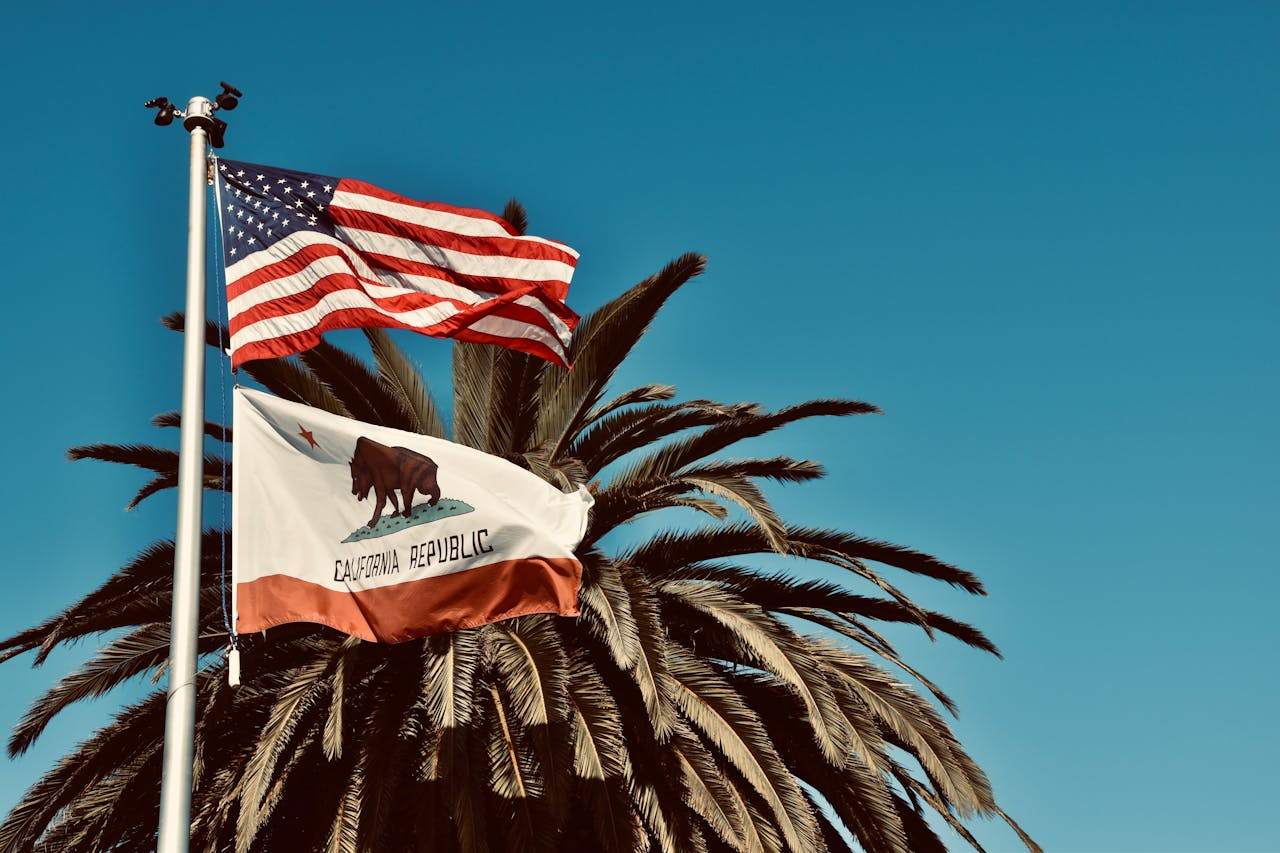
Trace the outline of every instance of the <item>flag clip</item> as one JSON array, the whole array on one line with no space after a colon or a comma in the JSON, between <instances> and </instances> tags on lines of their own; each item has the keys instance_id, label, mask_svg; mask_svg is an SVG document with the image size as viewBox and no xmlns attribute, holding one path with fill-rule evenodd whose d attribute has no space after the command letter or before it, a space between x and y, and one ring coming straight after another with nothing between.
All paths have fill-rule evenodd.
<instances>
[{"instance_id":1,"label":"flag clip","mask_svg":"<svg viewBox=\"0 0 1280 853\"><path fill-rule=\"evenodd\" d=\"M229 649L227 654L228 672L228 685L233 688L240 686L240 656L238 648L232 644Z\"/></svg>"}]
</instances>

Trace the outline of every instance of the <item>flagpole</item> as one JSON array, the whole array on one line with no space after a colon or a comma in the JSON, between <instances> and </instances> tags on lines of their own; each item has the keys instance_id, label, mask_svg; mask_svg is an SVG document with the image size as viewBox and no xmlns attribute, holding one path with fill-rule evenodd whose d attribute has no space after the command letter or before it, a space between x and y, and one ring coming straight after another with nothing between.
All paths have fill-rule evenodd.
<instances>
[{"instance_id":1,"label":"flagpole","mask_svg":"<svg viewBox=\"0 0 1280 853\"><path fill-rule=\"evenodd\" d=\"M177 518L169 663L169 679L161 785L157 853L188 853L190 836L190 819L197 687L196 683L203 482L206 225L207 150L210 142L220 148L226 124L213 116L217 108L234 109L239 93L224 83L216 105L203 97L193 97L182 113L161 97L146 104L158 109L155 124L168 125L175 115L183 117L183 127L190 133L188 248Z\"/></svg>"}]
</instances>

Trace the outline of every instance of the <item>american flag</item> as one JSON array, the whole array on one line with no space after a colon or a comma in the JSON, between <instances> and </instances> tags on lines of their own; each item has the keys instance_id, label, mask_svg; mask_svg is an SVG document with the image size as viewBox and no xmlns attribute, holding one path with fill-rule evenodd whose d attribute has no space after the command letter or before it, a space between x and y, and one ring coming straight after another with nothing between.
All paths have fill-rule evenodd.
<instances>
[{"instance_id":1,"label":"american flag","mask_svg":"<svg viewBox=\"0 0 1280 853\"><path fill-rule=\"evenodd\" d=\"M226 276L233 367L254 359L289 356L317 345L324 330L370 327L404 328L432 336L503 346L567 366L567 345L579 318L563 302L579 255L567 245L537 237L518 235L510 224L489 212L411 200L363 182L227 160L217 160L218 209Z\"/></svg>"}]
</instances>

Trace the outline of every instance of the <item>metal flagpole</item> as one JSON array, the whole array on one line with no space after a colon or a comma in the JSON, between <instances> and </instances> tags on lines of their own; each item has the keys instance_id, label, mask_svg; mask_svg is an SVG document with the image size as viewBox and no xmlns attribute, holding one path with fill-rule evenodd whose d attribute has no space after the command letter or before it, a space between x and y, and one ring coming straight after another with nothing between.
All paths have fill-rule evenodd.
<instances>
[{"instance_id":1,"label":"metal flagpole","mask_svg":"<svg viewBox=\"0 0 1280 853\"><path fill-rule=\"evenodd\" d=\"M203 476L206 224L207 147L221 147L226 124L213 116L217 109L233 109L241 93L223 82L223 93L212 102L202 97L191 98L184 113L162 98L147 102L146 106L158 108L155 124L166 125L179 115L190 136L188 249L177 521L168 687L157 853L187 853L189 846L196 701L196 682Z\"/></svg>"}]
</instances>

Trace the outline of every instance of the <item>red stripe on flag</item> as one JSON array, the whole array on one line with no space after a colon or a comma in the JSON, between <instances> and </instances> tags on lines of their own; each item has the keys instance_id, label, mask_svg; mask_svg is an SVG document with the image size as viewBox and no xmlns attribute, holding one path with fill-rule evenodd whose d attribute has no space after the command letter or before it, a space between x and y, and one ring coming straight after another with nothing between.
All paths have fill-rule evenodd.
<instances>
[{"instance_id":1,"label":"red stripe on flag","mask_svg":"<svg viewBox=\"0 0 1280 853\"><path fill-rule=\"evenodd\" d=\"M503 237L462 234L417 223L403 221L385 213L347 208L335 204L328 210L334 223L343 227L371 231L411 240L428 245L437 246L473 255L555 261L572 266L578 261L575 255L552 243L518 237Z\"/></svg>"},{"instance_id":2,"label":"red stripe on flag","mask_svg":"<svg viewBox=\"0 0 1280 853\"><path fill-rule=\"evenodd\" d=\"M568 283L562 280L550 279L533 279L466 274L457 270L400 257L380 253L364 249L358 254L375 272L382 269L397 273L435 278L470 289L483 292L502 292L512 290L524 290L530 287L535 287L547 294L548 298L562 301L568 289Z\"/></svg>"},{"instance_id":3,"label":"red stripe on flag","mask_svg":"<svg viewBox=\"0 0 1280 853\"><path fill-rule=\"evenodd\" d=\"M436 327L427 327L400 322L373 309L344 308L331 311L313 326L288 334L277 335L263 340L246 342L236 347L232 359L233 367L254 359L287 357L318 345L324 332L341 329L368 327L397 328L439 337L448 337L469 342L494 344L530 354L567 368L566 348L549 346L541 341L530 338L487 334L464 328L451 333L435 333Z\"/></svg>"},{"instance_id":4,"label":"red stripe on flag","mask_svg":"<svg viewBox=\"0 0 1280 853\"><path fill-rule=\"evenodd\" d=\"M458 207L441 203L417 201L389 191L377 186L356 179L341 178L337 186L337 191L365 195L426 210L430 210L456 214L478 219L489 220L513 236L517 234L514 226L498 216L484 210Z\"/></svg>"},{"instance_id":5,"label":"red stripe on flag","mask_svg":"<svg viewBox=\"0 0 1280 853\"><path fill-rule=\"evenodd\" d=\"M329 242L306 243L288 255L265 265L257 269L228 280L226 284L228 300L232 300L259 285L298 274L315 261L328 257L337 257L342 259L346 267L355 273L347 254L351 249L335 245Z\"/></svg>"},{"instance_id":6,"label":"red stripe on flag","mask_svg":"<svg viewBox=\"0 0 1280 853\"><path fill-rule=\"evenodd\" d=\"M577 592L581 577L581 565L577 560L534 558L497 563L450 574L366 590L338 591L285 575L272 575L237 585L237 632L249 633L290 622L311 622L325 625L368 641L400 642L424 635L459 630L517 616L536 613L552 613L564 616L578 616Z\"/></svg>"},{"instance_id":7,"label":"red stripe on flag","mask_svg":"<svg viewBox=\"0 0 1280 853\"><path fill-rule=\"evenodd\" d=\"M229 320L232 334L260 320L305 312L313 308L328 295L344 291L353 291L362 295L374 306L392 314L403 314L444 304L452 306L457 313L428 327L444 335L463 328L483 317L495 315L544 328L549 334L556 335L552 322L543 314L531 306L517 304L516 300L527 296L538 299L554 317L556 304L548 304L537 290L527 288L524 292L513 291L481 302L471 303L431 293L411 292L377 297L362 288L362 280L349 273L334 273L319 278L305 290L270 299L236 312ZM576 326L577 318L573 316L559 318L571 330Z\"/></svg>"}]
</instances>

